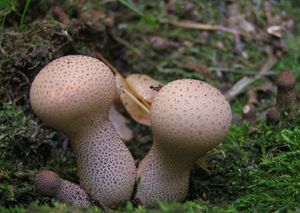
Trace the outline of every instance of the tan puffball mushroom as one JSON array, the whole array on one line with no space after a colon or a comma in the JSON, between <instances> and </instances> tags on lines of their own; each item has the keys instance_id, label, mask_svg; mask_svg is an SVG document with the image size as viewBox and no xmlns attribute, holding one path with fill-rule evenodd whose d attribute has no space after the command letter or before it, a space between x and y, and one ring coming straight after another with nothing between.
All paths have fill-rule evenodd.
<instances>
[{"instance_id":1,"label":"tan puffball mushroom","mask_svg":"<svg viewBox=\"0 0 300 213\"><path fill-rule=\"evenodd\" d=\"M283 112L287 110L288 111L294 111L297 106L297 101L296 84L296 80L293 74L294 73L292 73L288 71L286 71L279 73L276 77L276 84L278 88L277 93L276 104L278 109Z\"/></svg>"},{"instance_id":2,"label":"tan puffball mushroom","mask_svg":"<svg viewBox=\"0 0 300 213\"><path fill-rule=\"evenodd\" d=\"M39 172L36 177L35 180L35 186L37 191L45 196L54 197L63 202L73 205L84 207L89 207L91 204L88 196L84 190L78 185L70 182L61 178L55 173L51 171L47 170L42 170L44 171Z\"/></svg>"},{"instance_id":3,"label":"tan puffball mushroom","mask_svg":"<svg viewBox=\"0 0 300 213\"><path fill-rule=\"evenodd\" d=\"M151 107L151 124L153 131L153 145L149 152L139 165L138 172L139 181L135 198L142 204L147 207L156 207L156 200L175 201L183 201L187 194L188 190L190 170L194 162L205 154L209 150L218 145L226 135L231 123L232 116L230 106L223 95L217 89L202 81L189 79L175 80L163 87L155 97Z\"/></svg>"},{"instance_id":4,"label":"tan puffball mushroom","mask_svg":"<svg viewBox=\"0 0 300 213\"><path fill-rule=\"evenodd\" d=\"M30 93L30 100L33 109L40 119L48 125L64 132L68 135L75 153L78 166L78 171L81 185L92 198L103 206L108 207L115 207L129 200L133 190L136 173L136 169L133 158L131 154L116 132L108 118L109 108L112 104L117 91L115 79L113 74L105 64L94 58L86 56L74 55L60 58L53 61L43 68L33 81Z\"/></svg>"}]
</instances>

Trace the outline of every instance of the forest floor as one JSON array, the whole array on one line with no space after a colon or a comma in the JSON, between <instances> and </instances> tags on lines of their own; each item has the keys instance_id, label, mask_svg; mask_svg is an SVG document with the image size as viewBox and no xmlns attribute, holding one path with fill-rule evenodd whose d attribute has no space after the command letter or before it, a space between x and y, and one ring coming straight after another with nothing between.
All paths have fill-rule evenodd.
<instances>
[{"instance_id":1,"label":"forest floor","mask_svg":"<svg viewBox=\"0 0 300 213\"><path fill-rule=\"evenodd\" d=\"M274 83L274 76L281 71L290 71L295 75L299 94L300 88L300 4L295 1L274 0L264 1L211 1L199 0L137 1L136 6L130 1L79 1L71 0L47 1L43 0L17 1L7 0L0 4L0 130L0 212L7 212L194 212L300 212L300 116L297 112L290 116L283 115L279 125L268 125L265 121L265 111L276 104L276 87ZM178 78L194 78L208 82L222 91L230 101L234 117L233 124L227 137L220 145L205 155L206 170L194 167L192 171L190 190L186 201L182 203L171 203L159 202L159 209L147 209L141 206L136 207L130 202L116 210L104 210L97 207L82 209L64 204L38 194L34 188L34 178L37 172L43 169L49 169L56 172L63 178L78 183L77 170L74 155L65 135L46 126L33 113L29 101L29 92L31 83L39 71L48 63L56 58L71 54L80 54L106 58L124 77L133 73L146 74L164 84ZM133 133L133 139L129 141L128 145L136 160L140 161L149 149L152 143L151 129L134 121L125 109L120 109ZM242 120L243 107L254 97L257 117L255 123ZM256 78L252 83L239 92L234 86L243 77ZM260 76L261 71L268 71Z\"/></svg>"}]
</instances>

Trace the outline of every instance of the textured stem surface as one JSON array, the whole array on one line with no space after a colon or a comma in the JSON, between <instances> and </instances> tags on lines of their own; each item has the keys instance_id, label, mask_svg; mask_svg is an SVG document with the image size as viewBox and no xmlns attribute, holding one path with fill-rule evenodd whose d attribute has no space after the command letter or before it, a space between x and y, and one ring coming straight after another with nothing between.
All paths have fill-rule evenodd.
<instances>
[{"instance_id":1,"label":"textured stem surface","mask_svg":"<svg viewBox=\"0 0 300 213\"><path fill-rule=\"evenodd\" d=\"M136 169L133 157L108 120L93 119L87 123L88 127L84 126L82 132L72 139L72 144L76 155L80 180L81 185L86 191L95 201L99 202L101 206L108 207L115 207L129 200L133 191L136 173Z\"/></svg>"},{"instance_id":2,"label":"textured stem surface","mask_svg":"<svg viewBox=\"0 0 300 213\"><path fill-rule=\"evenodd\" d=\"M192 161L190 162L182 159L180 154L176 156L176 153L170 154L172 155L164 153L154 145L153 146L147 155L139 165L138 172L138 184L136 197L141 203L147 207L153 207L157 206L156 200L175 201L183 201L185 198L188 191L190 170L192 166Z\"/></svg>"},{"instance_id":3,"label":"textured stem surface","mask_svg":"<svg viewBox=\"0 0 300 213\"><path fill-rule=\"evenodd\" d=\"M68 181L64 180L62 180L62 182L56 193L55 197L61 201L67 203L71 205L74 205L82 207L89 207L91 204L88 196L84 190L78 185Z\"/></svg>"}]
</instances>

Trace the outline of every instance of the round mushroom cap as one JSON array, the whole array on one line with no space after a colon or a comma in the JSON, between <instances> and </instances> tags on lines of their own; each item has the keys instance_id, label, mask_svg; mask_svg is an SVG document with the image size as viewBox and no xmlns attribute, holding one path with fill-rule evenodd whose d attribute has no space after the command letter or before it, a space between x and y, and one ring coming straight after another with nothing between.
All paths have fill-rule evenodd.
<instances>
[{"instance_id":1,"label":"round mushroom cap","mask_svg":"<svg viewBox=\"0 0 300 213\"><path fill-rule=\"evenodd\" d=\"M35 180L35 186L37 191L42 194L46 196L55 196L56 193L60 186L62 182L62 179L55 173L51 171L47 170L42 170L44 171L39 172L36 177Z\"/></svg>"},{"instance_id":2,"label":"round mushroom cap","mask_svg":"<svg viewBox=\"0 0 300 213\"><path fill-rule=\"evenodd\" d=\"M266 116L266 120L267 124L278 124L280 121L280 112L275 108L270 108L267 112Z\"/></svg>"},{"instance_id":3,"label":"round mushroom cap","mask_svg":"<svg viewBox=\"0 0 300 213\"><path fill-rule=\"evenodd\" d=\"M86 56L76 55L62 57L51 62L41 70L34 80L30 92L30 99L33 109L38 116L42 120L48 125L58 129L63 130L70 128L76 120L82 117L91 115L97 113L107 116L108 114L109 107L112 103L116 93L116 85L114 75L105 64L94 58Z\"/></svg>"},{"instance_id":4,"label":"round mushroom cap","mask_svg":"<svg viewBox=\"0 0 300 213\"><path fill-rule=\"evenodd\" d=\"M281 88L284 89L291 89L295 87L296 83L295 77L294 77L293 73L292 73L288 71L284 71L284 72L279 73L276 78L276 85Z\"/></svg>"},{"instance_id":5,"label":"round mushroom cap","mask_svg":"<svg viewBox=\"0 0 300 213\"><path fill-rule=\"evenodd\" d=\"M177 147L184 150L189 149L194 150L201 149L204 153L219 143L225 136L230 126L232 117L230 106L220 91L206 83L198 80L188 79L174 81L163 87L155 97L151 107L151 123L153 130L154 140L161 144Z\"/></svg>"}]
</instances>

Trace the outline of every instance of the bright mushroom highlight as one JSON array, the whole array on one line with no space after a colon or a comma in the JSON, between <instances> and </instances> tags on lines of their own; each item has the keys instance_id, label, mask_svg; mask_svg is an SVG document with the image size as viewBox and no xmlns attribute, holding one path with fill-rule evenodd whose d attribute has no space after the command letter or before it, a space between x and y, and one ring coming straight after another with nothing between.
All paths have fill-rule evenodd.
<instances>
[{"instance_id":1,"label":"bright mushroom highlight","mask_svg":"<svg viewBox=\"0 0 300 213\"><path fill-rule=\"evenodd\" d=\"M67 204L83 207L88 207L92 204L91 203L88 196L84 190L78 185L70 182L61 178L55 173L51 171L47 170L42 170L44 171L39 172L36 177L35 180L35 186L37 191L42 194L46 196L53 197L55 197L62 202L69 203Z\"/></svg>"},{"instance_id":2,"label":"bright mushroom highlight","mask_svg":"<svg viewBox=\"0 0 300 213\"><path fill-rule=\"evenodd\" d=\"M136 174L136 169L133 157L116 132L108 118L109 108L112 104L117 91L115 79L113 74L105 64L94 58L86 56L76 55L71 56L66 56L55 60L42 69L33 82L30 93L30 100L33 109L40 119L48 125L64 132L68 135L75 153L78 166L78 173L80 180L80 184L90 197L105 207L115 207L129 200L133 191Z\"/></svg>"},{"instance_id":3,"label":"bright mushroom highlight","mask_svg":"<svg viewBox=\"0 0 300 213\"><path fill-rule=\"evenodd\" d=\"M184 201L188 191L190 171L194 162L201 157L208 151L220 143L225 136L230 126L232 117L230 106L223 95L217 89L202 81L189 79L172 81L161 89L155 97L151 107L151 124L153 131L153 145L149 152L139 165L138 172L138 184L135 199L143 205L147 207L156 207L156 200L175 201Z\"/></svg>"}]
</instances>

